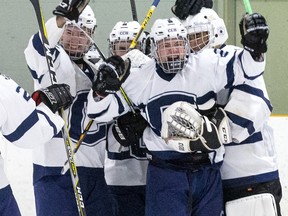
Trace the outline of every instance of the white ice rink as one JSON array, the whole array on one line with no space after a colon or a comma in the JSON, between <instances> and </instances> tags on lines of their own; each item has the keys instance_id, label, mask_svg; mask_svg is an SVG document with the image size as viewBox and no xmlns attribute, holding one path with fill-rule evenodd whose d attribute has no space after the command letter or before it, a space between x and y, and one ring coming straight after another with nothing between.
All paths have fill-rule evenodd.
<instances>
[{"instance_id":1,"label":"white ice rink","mask_svg":"<svg viewBox=\"0 0 288 216\"><path fill-rule=\"evenodd\" d=\"M8 145L3 145L3 143L0 143L0 149L2 149L2 153L5 158L6 165L5 169L9 180L13 189L16 198L23 216L35 216L35 210L33 193L32 178L31 150L24 150L17 148L10 144ZM283 191L282 208L282 216L288 216L288 172L287 168L288 164L288 117L272 117L270 123L274 130L277 145L278 153L278 158L279 168L281 179Z\"/></svg>"}]
</instances>

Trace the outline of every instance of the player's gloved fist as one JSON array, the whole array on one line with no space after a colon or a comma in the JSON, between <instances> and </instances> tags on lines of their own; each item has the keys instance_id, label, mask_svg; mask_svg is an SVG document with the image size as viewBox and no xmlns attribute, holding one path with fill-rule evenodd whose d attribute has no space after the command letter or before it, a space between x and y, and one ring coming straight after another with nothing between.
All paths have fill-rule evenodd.
<instances>
[{"instance_id":1,"label":"player's gloved fist","mask_svg":"<svg viewBox=\"0 0 288 216\"><path fill-rule=\"evenodd\" d=\"M108 95L109 94L113 94L117 92L120 88L122 83L126 80L130 72L130 67L131 63L129 57L128 59L124 61L120 56L114 55L107 59L106 62L102 63L99 67L98 73L95 81L93 84L92 88L96 95L104 97Z\"/></svg>"},{"instance_id":2,"label":"player's gloved fist","mask_svg":"<svg viewBox=\"0 0 288 216\"><path fill-rule=\"evenodd\" d=\"M48 107L52 110L51 111L55 113L57 111L62 108L66 109L67 108L72 104L73 98L70 93L70 87L66 84L54 84L46 88L42 88L32 93L32 97L33 99L36 103L36 105L38 105L42 102Z\"/></svg>"},{"instance_id":3,"label":"player's gloved fist","mask_svg":"<svg viewBox=\"0 0 288 216\"><path fill-rule=\"evenodd\" d=\"M254 14L245 14L241 20L239 25L240 29L241 37L241 44L245 47L243 48L247 50L251 53L252 57L259 57L263 52L264 54L267 50L267 44L266 42L268 38L269 34L269 29L265 19L261 14L257 13L252 13Z\"/></svg>"},{"instance_id":4,"label":"player's gloved fist","mask_svg":"<svg viewBox=\"0 0 288 216\"><path fill-rule=\"evenodd\" d=\"M185 20L189 15L194 15L200 12L200 11L202 7L211 8L213 7L213 0L176 0L175 4L171 9L174 14L181 20Z\"/></svg>"},{"instance_id":5,"label":"player's gloved fist","mask_svg":"<svg viewBox=\"0 0 288 216\"><path fill-rule=\"evenodd\" d=\"M72 20L76 20L77 23L79 16L84 9L88 3L88 1L86 0L62 0L52 13L57 16L62 16L67 18L72 21Z\"/></svg>"},{"instance_id":6,"label":"player's gloved fist","mask_svg":"<svg viewBox=\"0 0 288 216\"><path fill-rule=\"evenodd\" d=\"M144 119L139 110L138 111L137 109L135 113L131 112L129 112L119 117L118 118L112 127L112 131L115 138L122 146L127 147L134 144L138 143L140 138L141 138L145 129L148 125L148 122Z\"/></svg>"}]
</instances>

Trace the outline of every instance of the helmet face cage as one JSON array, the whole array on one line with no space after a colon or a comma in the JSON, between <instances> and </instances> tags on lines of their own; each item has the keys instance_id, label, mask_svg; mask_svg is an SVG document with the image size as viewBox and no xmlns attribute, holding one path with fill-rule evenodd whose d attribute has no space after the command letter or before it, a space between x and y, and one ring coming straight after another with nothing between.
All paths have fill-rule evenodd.
<instances>
[{"instance_id":1,"label":"helmet face cage","mask_svg":"<svg viewBox=\"0 0 288 216\"><path fill-rule=\"evenodd\" d=\"M114 26L109 36L109 47L110 55L118 55L120 56L126 54L129 50L129 48L133 39L135 38L141 27L139 23L135 21L125 22L120 21ZM136 48L143 52L145 51L145 43L146 37L144 33L144 31L140 36L138 40Z\"/></svg>"},{"instance_id":2,"label":"helmet face cage","mask_svg":"<svg viewBox=\"0 0 288 216\"><path fill-rule=\"evenodd\" d=\"M187 39L187 31L185 27L181 23L178 19L174 18L168 19L159 19L155 21L151 29L150 35L151 49L151 56L155 58L156 62L160 65L164 72L169 73L176 73L181 71L185 67L188 58L189 50Z\"/></svg>"},{"instance_id":3,"label":"helmet face cage","mask_svg":"<svg viewBox=\"0 0 288 216\"><path fill-rule=\"evenodd\" d=\"M89 5L87 5L80 15L78 21L78 22L67 20L65 25L63 34L59 42L70 57L72 60L76 60L82 58L88 51L94 41L93 40L94 33L96 26L96 19L93 11Z\"/></svg>"},{"instance_id":4,"label":"helmet face cage","mask_svg":"<svg viewBox=\"0 0 288 216\"><path fill-rule=\"evenodd\" d=\"M93 36L93 29L89 29L85 27L80 28L76 25L72 23L70 23L66 25L65 26L64 32L60 40L60 43L66 52L70 57L72 60L76 60L81 58L87 53L93 42L91 39Z\"/></svg>"},{"instance_id":5,"label":"helmet face cage","mask_svg":"<svg viewBox=\"0 0 288 216\"><path fill-rule=\"evenodd\" d=\"M117 55L121 56L125 54L129 51L129 48L131 44L132 40L116 40L112 42L111 42L109 46L110 54L113 55ZM135 48L140 50L140 51L144 52L143 45L144 42L137 42L137 44Z\"/></svg>"},{"instance_id":6,"label":"helmet face cage","mask_svg":"<svg viewBox=\"0 0 288 216\"><path fill-rule=\"evenodd\" d=\"M162 39L156 42L155 47L153 50L153 53L154 57L159 65L160 65L164 72L169 73L175 73L179 72L183 69L187 62L188 57L189 47L188 49L187 39L180 36L176 38L170 38Z\"/></svg>"},{"instance_id":7,"label":"helmet face cage","mask_svg":"<svg viewBox=\"0 0 288 216\"><path fill-rule=\"evenodd\" d=\"M217 14L213 9L202 8L200 12L194 16L190 16L185 20L183 24L186 28L188 33L188 37L189 43L191 50L195 53L199 52L206 48L214 48L221 45L225 43L228 38L228 33L224 21Z\"/></svg>"},{"instance_id":8,"label":"helmet face cage","mask_svg":"<svg viewBox=\"0 0 288 216\"><path fill-rule=\"evenodd\" d=\"M192 53L196 53L202 50L207 47L210 43L213 36L211 27L210 29L208 23L207 25L200 25L196 27L195 28L192 32L188 34L188 38L190 49L194 52ZM192 26L191 28L193 28Z\"/></svg>"}]
</instances>

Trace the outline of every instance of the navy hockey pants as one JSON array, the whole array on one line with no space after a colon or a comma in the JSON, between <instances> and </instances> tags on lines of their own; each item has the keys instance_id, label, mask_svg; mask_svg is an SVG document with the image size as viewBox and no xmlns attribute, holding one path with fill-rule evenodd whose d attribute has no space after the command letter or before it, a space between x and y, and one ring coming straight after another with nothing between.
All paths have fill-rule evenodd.
<instances>
[{"instance_id":1,"label":"navy hockey pants","mask_svg":"<svg viewBox=\"0 0 288 216\"><path fill-rule=\"evenodd\" d=\"M18 205L17 204L11 188L9 184L8 186L4 187L5 188L0 189L0 215L3 216L21 216Z\"/></svg>"},{"instance_id":2,"label":"navy hockey pants","mask_svg":"<svg viewBox=\"0 0 288 216\"><path fill-rule=\"evenodd\" d=\"M76 201L73 189L70 175L69 171L64 175L51 175L43 177L36 182L34 182L34 189L36 208L37 216L54 216L58 215L65 216L79 216L77 208ZM95 216L93 215L102 216L113 216L112 203L111 197L110 197L104 177L104 169L100 168L95 168L97 172L96 175L91 176L87 175L79 175L79 179L80 181L85 208L87 216Z\"/></svg>"},{"instance_id":3,"label":"navy hockey pants","mask_svg":"<svg viewBox=\"0 0 288 216\"><path fill-rule=\"evenodd\" d=\"M212 216L219 216L223 215L223 197L221 177L219 169L216 165L212 166L211 164L203 166L197 170L175 170L163 167L156 166L150 162L148 167L146 191L146 216Z\"/></svg>"}]
</instances>

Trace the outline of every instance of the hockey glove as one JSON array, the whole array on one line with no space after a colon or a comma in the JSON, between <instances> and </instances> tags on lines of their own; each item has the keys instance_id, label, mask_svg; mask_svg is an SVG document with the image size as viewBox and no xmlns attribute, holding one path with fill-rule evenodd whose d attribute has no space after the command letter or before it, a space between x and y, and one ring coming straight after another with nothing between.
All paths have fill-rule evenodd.
<instances>
[{"instance_id":1,"label":"hockey glove","mask_svg":"<svg viewBox=\"0 0 288 216\"><path fill-rule=\"evenodd\" d=\"M175 4L171 9L171 10L180 20L184 20L190 15L194 15L200 12L200 11L202 7L211 8L213 7L213 1L211 0L176 0Z\"/></svg>"},{"instance_id":2,"label":"hockey glove","mask_svg":"<svg viewBox=\"0 0 288 216\"><path fill-rule=\"evenodd\" d=\"M73 20L78 21L79 16L89 2L91 0L62 0L55 10L53 10L53 14L57 16L62 16L67 18L72 21Z\"/></svg>"},{"instance_id":3,"label":"hockey glove","mask_svg":"<svg viewBox=\"0 0 288 216\"><path fill-rule=\"evenodd\" d=\"M114 94L120 89L121 85L127 78L130 73L130 61L129 57L124 63L124 60L119 56L116 55L109 58L103 63L99 66L99 70L95 81L92 88L95 93L100 96L103 97L107 96L109 94Z\"/></svg>"},{"instance_id":4,"label":"hockey glove","mask_svg":"<svg viewBox=\"0 0 288 216\"><path fill-rule=\"evenodd\" d=\"M252 13L254 14L245 14L241 20L239 24L240 31L241 35L241 43L245 49L249 51L254 59L255 61L255 58L260 58L261 54L267 52L267 44L266 42L268 38L269 34L269 29L265 19L261 14L257 13Z\"/></svg>"},{"instance_id":5,"label":"hockey glove","mask_svg":"<svg viewBox=\"0 0 288 216\"><path fill-rule=\"evenodd\" d=\"M227 144L232 142L232 138L231 131L227 114L226 113L223 108L219 107L218 107L210 120L217 128L218 134L220 139L223 144Z\"/></svg>"},{"instance_id":6,"label":"hockey glove","mask_svg":"<svg viewBox=\"0 0 288 216\"><path fill-rule=\"evenodd\" d=\"M222 143L219 136L217 127L205 116L203 116L196 111L192 105L186 102L176 102L166 109L163 114L161 133L161 137L165 140L166 144L171 147L175 150L179 152L193 152L197 151L206 152L210 152L220 147Z\"/></svg>"},{"instance_id":7,"label":"hockey glove","mask_svg":"<svg viewBox=\"0 0 288 216\"><path fill-rule=\"evenodd\" d=\"M66 84L54 84L46 88L42 88L32 93L32 97L35 102L37 106L38 105L42 102L48 107L52 110L51 111L55 113L57 111L62 108L66 109L67 108L72 104L73 98L70 93L70 87Z\"/></svg>"},{"instance_id":8,"label":"hockey glove","mask_svg":"<svg viewBox=\"0 0 288 216\"><path fill-rule=\"evenodd\" d=\"M133 112L129 112L119 117L118 118L115 123L112 127L112 131L115 138L119 143L121 145L125 147L138 143L140 138L143 136L144 129L148 126L148 122L144 119L139 110L136 110L136 111L135 115Z\"/></svg>"}]
</instances>

